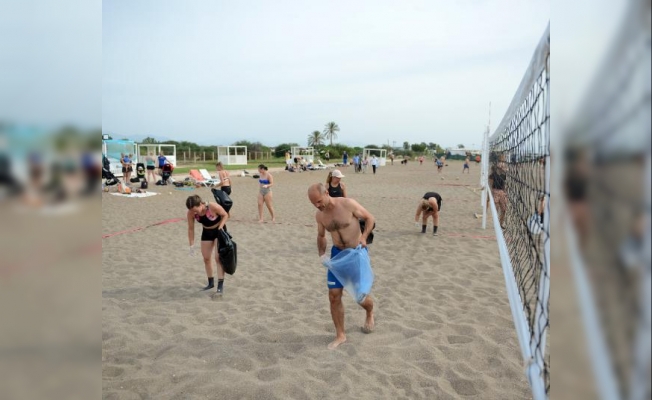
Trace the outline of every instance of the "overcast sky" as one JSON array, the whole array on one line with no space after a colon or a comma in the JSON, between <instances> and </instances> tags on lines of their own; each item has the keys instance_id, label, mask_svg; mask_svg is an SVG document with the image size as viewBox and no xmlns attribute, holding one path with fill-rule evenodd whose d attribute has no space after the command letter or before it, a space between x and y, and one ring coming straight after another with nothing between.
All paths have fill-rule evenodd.
<instances>
[{"instance_id":1,"label":"overcast sky","mask_svg":"<svg viewBox=\"0 0 652 400\"><path fill-rule=\"evenodd\" d=\"M340 126L338 142L353 145L434 142L446 146L462 145L480 147L491 103L492 132L508 106L550 18L549 1L465 0L304 2L300 1L116 1L103 1L103 74L102 111L104 132L130 137L146 135L211 144L229 144L239 140L259 141L271 146L284 142L306 143L307 137L313 130L322 130L327 122L334 121Z\"/></svg>"}]
</instances>

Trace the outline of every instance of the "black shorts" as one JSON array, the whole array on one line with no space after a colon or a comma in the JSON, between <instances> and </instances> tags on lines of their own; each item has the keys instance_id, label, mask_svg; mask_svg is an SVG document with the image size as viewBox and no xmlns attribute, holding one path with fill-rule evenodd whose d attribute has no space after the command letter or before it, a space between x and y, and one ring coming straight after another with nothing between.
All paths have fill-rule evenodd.
<instances>
[{"instance_id":1,"label":"black shorts","mask_svg":"<svg viewBox=\"0 0 652 400\"><path fill-rule=\"evenodd\" d=\"M223 186L222 185L221 190L224 192L229 195L231 194L231 186Z\"/></svg>"},{"instance_id":2,"label":"black shorts","mask_svg":"<svg viewBox=\"0 0 652 400\"><path fill-rule=\"evenodd\" d=\"M216 240L219 242L219 237L218 233L219 229L215 228L213 229L209 229L203 228L201 237L201 241L205 241L212 242ZM224 228L225 232L226 230L226 225Z\"/></svg>"},{"instance_id":3,"label":"black shorts","mask_svg":"<svg viewBox=\"0 0 652 400\"><path fill-rule=\"evenodd\" d=\"M155 166L147 166L146 169L149 170L155 170Z\"/></svg>"},{"instance_id":4,"label":"black shorts","mask_svg":"<svg viewBox=\"0 0 652 400\"><path fill-rule=\"evenodd\" d=\"M122 167L122 172L124 173L128 172L127 171L126 167Z\"/></svg>"}]
</instances>

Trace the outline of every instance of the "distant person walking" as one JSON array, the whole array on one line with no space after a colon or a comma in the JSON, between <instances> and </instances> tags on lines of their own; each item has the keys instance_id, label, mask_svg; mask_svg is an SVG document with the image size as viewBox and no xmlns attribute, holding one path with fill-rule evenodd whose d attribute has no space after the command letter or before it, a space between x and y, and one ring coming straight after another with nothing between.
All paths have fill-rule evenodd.
<instances>
[{"instance_id":1,"label":"distant person walking","mask_svg":"<svg viewBox=\"0 0 652 400\"><path fill-rule=\"evenodd\" d=\"M229 171L225 170L223 165L221 161L216 162L216 168L218 172L218 176L220 180L220 189L224 192L229 195L231 194L231 180Z\"/></svg>"},{"instance_id":2,"label":"distant person walking","mask_svg":"<svg viewBox=\"0 0 652 400\"><path fill-rule=\"evenodd\" d=\"M463 173L466 171L470 174L470 168L469 164L470 162L470 158L467 156L464 162L462 174Z\"/></svg>"},{"instance_id":3,"label":"distant person walking","mask_svg":"<svg viewBox=\"0 0 652 400\"><path fill-rule=\"evenodd\" d=\"M375 176L378 166L379 166L379 162L378 158L374 155L373 154L370 163L372 167L373 173Z\"/></svg>"},{"instance_id":4,"label":"distant person walking","mask_svg":"<svg viewBox=\"0 0 652 400\"><path fill-rule=\"evenodd\" d=\"M263 215L263 205L266 205L271 217L272 222L275 222L275 215L273 206L272 201L272 191L271 187L274 185L273 176L268 171L268 167L263 164L258 165L259 177L259 186L258 203L259 221L260 223L264 222Z\"/></svg>"}]
</instances>

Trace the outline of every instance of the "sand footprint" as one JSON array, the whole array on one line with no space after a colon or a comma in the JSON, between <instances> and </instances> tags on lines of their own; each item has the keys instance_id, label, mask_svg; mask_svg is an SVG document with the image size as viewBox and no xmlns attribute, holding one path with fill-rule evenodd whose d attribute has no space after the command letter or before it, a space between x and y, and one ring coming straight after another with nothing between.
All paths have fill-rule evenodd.
<instances>
[{"instance_id":1,"label":"sand footprint","mask_svg":"<svg viewBox=\"0 0 652 400\"><path fill-rule=\"evenodd\" d=\"M449 344L466 344L472 342L474 339L472 337L466 336L462 336L452 335L447 337Z\"/></svg>"},{"instance_id":2,"label":"sand footprint","mask_svg":"<svg viewBox=\"0 0 652 400\"><path fill-rule=\"evenodd\" d=\"M476 395L479 393L476 389L473 382L468 380L460 379L456 379L449 382L457 394L464 396L471 396Z\"/></svg>"},{"instance_id":3,"label":"sand footprint","mask_svg":"<svg viewBox=\"0 0 652 400\"><path fill-rule=\"evenodd\" d=\"M115 367L108 366L108 367L103 368L102 375L105 377L115 378L123 374L124 373L124 369L123 368Z\"/></svg>"},{"instance_id":4,"label":"sand footprint","mask_svg":"<svg viewBox=\"0 0 652 400\"><path fill-rule=\"evenodd\" d=\"M266 368L266 369L259 370L257 374L257 378L262 381L267 382L275 380L278 380L281 376L281 370L278 368Z\"/></svg>"}]
</instances>

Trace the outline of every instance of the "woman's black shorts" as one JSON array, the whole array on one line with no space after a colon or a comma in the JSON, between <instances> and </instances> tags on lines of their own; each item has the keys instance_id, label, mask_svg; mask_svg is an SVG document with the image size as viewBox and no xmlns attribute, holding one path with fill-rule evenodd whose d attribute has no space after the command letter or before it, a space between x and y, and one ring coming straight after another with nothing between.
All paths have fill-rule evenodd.
<instances>
[{"instance_id":1,"label":"woman's black shorts","mask_svg":"<svg viewBox=\"0 0 652 400\"><path fill-rule=\"evenodd\" d=\"M207 241L212 242L216 240L218 240L218 245L219 243L219 229L215 228L213 229L209 229L203 228L201 237L201 241ZM225 232L226 230L226 225L224 228Z\"/></svg>"}]
</instances>

